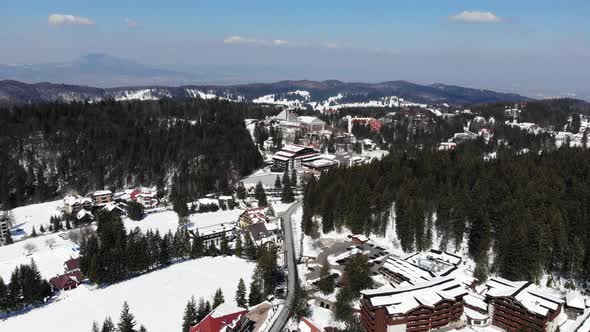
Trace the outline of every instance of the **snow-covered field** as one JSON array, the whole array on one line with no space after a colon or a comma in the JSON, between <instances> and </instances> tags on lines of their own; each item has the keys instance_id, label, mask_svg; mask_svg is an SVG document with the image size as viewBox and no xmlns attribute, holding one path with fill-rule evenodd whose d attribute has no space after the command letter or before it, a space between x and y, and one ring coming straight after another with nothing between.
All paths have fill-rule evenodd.
<instances>
[{"instance_id":1,"label":"snow-covered field","mask_svg":"<svg viewBox=\"0 0 590 332\"><path fill-rule=\"evenodd\" d=\"M60 295L59 301L0 322L0 332L34 332L44 329L52 331L71 332L89 331L93 321L102 321L108 315L117 322L123 302L127 301L137 321L145 325L149 331L160 332L177 330L181 326L184 307L191 296L202 297L211 300L217 288L221 288L226 301L232 303L239 279L243 278L248 286L254 269L254 264L234 257L205 257L200 259L184 262L102 289L93 289L87 286L82 286L75 290L64 292Z\"/></svg>"},{"instance_id":2,"label":"snow-covered field","mask_svg":"<svg viewBox=\"0 0 590 332\"><path fill-rule=\"evenodd\" d=\"M51 216L60 215L63 207L63 200L57 200L48 202L28 205L16 208L11 211L14 217L14 224L12 229L14 234L13 238L17 240L25 234L15 233L16 229L22 229L27 236L31 233L33 225L39 234L39 228L42 224L46 228L48 227Z\"/></svg>"},{"instance_id":3,"label":"snow-covered field","mask_svg":"<svg viewBox=\"0 0 590 332\"><path fill-rule=\"evenodd\" d=\"M66 260L79 256L78 246L71 241L63 239L58 235L62 233L56 233L48 235L41 236L13 243L15 244L0 247L0 275L6 283L10 280L10 276L13 270L20 264L28 264L34 259L43 277L48 279L64 272L63 264ZM35 246L31 255L27 256L28 252L26 247L30 245ZM53 248L49 248L48 241L55 241Z\"/></svg>"}]
</instances>

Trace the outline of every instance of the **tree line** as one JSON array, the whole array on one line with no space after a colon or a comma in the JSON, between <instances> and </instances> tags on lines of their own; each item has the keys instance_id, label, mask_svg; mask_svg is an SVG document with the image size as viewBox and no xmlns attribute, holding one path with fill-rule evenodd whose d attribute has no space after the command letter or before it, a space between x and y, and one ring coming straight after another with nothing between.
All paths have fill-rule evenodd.
<instances>
[{"instance_id":1,"label":"tree line","mask_svg":"<svg viewBox=\"0 0 590 332\"><path fill-rule=\"evenodd\" d=\"M510 149L499 149L496 159L485 161L480 150L472 144L459 145L456 151L438 151L434 149L395 150L380 162L375 161L363 166L333 169L324 174L318 181L311 179L305 189L302 230L308 235L346 228L355 233L384 234L393 217L399 244L404 251L426 250L436 243L443 249L454 250L466 242L469 254L477 263L477 273L483 279L490 270L510 279L539 280L543 273L588 280L590 273L590 166L590 151L583 149L563 148L556 150L522 154ZM494 252L494 260L490 261L490 251Z\"/></svg>"},{"instance_id":2,"label":"tree line","mask_svg":"<svg viewBox=\"0 0 590 332\"><path fill-rule=\"evenodd\" d=\"M119 189L140 185L153 185L163 188L171 181L175 186L174 195L183 197L187 201L210 192L231 192L239 177L247 174L262 165L262 159L243 122L248 106L244 104L219 101L205 101L199 100L183 101L161 100L162 101L130 102L103 101L96 103L51 103L0 107L0 168L0 184L5 190L0 191L0 202L4 209L61 197L66 192L71 190L83 193L102 188Z\"/></svg>"}]
</instances>

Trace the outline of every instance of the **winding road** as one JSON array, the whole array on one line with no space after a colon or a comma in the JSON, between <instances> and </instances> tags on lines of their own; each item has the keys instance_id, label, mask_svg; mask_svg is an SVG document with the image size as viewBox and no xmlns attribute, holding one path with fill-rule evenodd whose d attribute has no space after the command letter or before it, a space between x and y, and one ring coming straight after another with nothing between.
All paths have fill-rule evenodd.
<instances>
[{"instance_id":1,"label":"winding road","mask_svg":"<svg viewBox=\"0 0 590 332\"><path fill-rule=\"evenodd\" d=\"M271 332L282 332L288 321L291 305L294 296L295 286L298 281L297 269L295 255L293 233L291 218L292 215L297 208L301 206L301 201L299 201L290 206L288 210L281 214L282 227L284 234L283 247L284 245L285 260L287 264L287 276L288 280L287 287L287 294L284 306L273 324L268 331Z\"/></svg>"}]
</instances>

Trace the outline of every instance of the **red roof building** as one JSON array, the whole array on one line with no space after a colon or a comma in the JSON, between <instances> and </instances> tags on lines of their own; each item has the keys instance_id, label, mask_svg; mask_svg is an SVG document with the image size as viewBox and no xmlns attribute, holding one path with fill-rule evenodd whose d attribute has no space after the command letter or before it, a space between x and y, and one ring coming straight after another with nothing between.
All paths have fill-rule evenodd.
<instances>
[{"instance_id":1,"label":"red roof building","mask_svg":"<svg viewBox=\"0 0 590 332\"><path fill-rule=\"evenodd\" d=\"M225 331L227 329L235 331L238 324L241 324L244 320L241 318L248 312L247 309L239 307L226 303L222 303L217 307L196 325L190 328L190 332L218 332Z\"/></svg>"},{"instance_id":2,"label":"red roof building","mask_svg":"<svg viewBox=\"0 0 590 332\"><path fill-rule=\"evenodd\" d=\"M78 257L79 258L74 258L67 260L64 264L64 269L65 273L73 272L76 271L80 271L80 258Z\"/></svg>"},{"instance_id":3,"label":"red roof building","mask_svg":"<svg viewBox=\"0 0 590 332\"><path fill-rule=\"evenodd\" d=\"M50 279L49 281L52 286L53 290L68 290L75 289L81 283L82 279L82 274L80 270L76 271L57 276Z\"/></svg>"},{"instance_id":4,"label":"red roof building","mask_svg":"<svg viewBox=\"0 0 590 332\"><path fill-rule=\"evenodd\" d=\"M298 331L301 332L324 332L324 330L319 327L314 323L310 320L304 317L301 317L298 327Z\"/></svg>"}]
</instances>

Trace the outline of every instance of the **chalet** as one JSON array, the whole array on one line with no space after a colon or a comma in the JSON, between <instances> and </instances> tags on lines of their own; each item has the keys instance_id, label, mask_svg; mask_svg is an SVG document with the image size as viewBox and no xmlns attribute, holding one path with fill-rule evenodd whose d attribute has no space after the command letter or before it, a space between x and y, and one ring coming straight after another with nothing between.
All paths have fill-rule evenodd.
<instances>
[{"instance_id":1,"label":"chalet","mask_svg":"<svg viewBox=\"0 0 590 332\"><path fill-rule=\"evenodd\" d=\"M92 199L95 205L98 206L103 206L112 201L113 195L113 193L109 190L101 190L94 192L92 195Z\"/></svg>"},{"instance_id":2,"label":"chalet","mask_svg":"<svg viewBox=\"0 0 590 332\"><path fill-rule=\"evenodd\" d=\"M50 279L49 281L54 291L61 290L68 290L75 289L81 283L82 279L82 274L79 269L74 271L59 275Z\"/></svg>"},{"instance_id":3,"label":"chalet","mask_svg":"<svg viewBox=\"0 0 590 332\"><path fill-rule=\"evenodd\" d=\"M314 132L320 132L324 130L325 128L325 122L313 116L299 116L298 119L300 123L300 126L305 133Z\"/></svg>"},{"instance_id":4,"label":"chalet","mask_svg":"<svg viewBox=\"0 0 590 332\"><path fill-rule=\"evenodd\" d=\"M247 232L249 236L250 236L252 240L257 246L261 246L269 242L273 242L276 238L275 232L273 232L273 229L277 229L275 225L270 223L257 223L247 226Z\"/></svg>"},{"instance_id":5,"label":"chalet","mask_svg":"<svg viewBox=\"0 0 590 332\"><path fill-rule=\"evenodd\" d=\"M212 246L219 247L225 237L229 241L234 240L236 236L237 226L235 222L227 222L225 223L221 223L219 224L196 228L196 234L202 241L205 248L208 248Z\"/></svg>"},{"instance_id":6,"label":"chalet","mask_svg":"<svg viewBox=\"0 0 590 332\"><path fill-rule=\"evenodd\" d=\"M68 260L64 263L64 269L65 273L80 271L80 259L79 257L77 258L72 258Z\"/></svg>"},{"instance_id":7,"label":"chalet","mask_svg":"<svg viewBox=\"0 0 590 332\"><path fill-rule=\"evenodd\" d=\"M299 169L304 162L309 162L319 158L320 152L312 147L297 145L285 145L281 150L274 154L272 158L274 167L281 170L292 169Z\"/></svg>"},{"instance_id":8,"label":"chalet","mask_svg":"<svg viewBox=\"0 0 590 332\"><path fill-rule=\"evenodd\" d=\"M459 320L463 313L463 297L467 294L467 290L454 277L443 277L414 285L396 288L388 285L375 290L366 290L361 292L361 322L366 331L371 332L402 331L422 332L441 328Z\"/></svg>"},{"instance_id":9,"label":"chalet","mask_svg":"<svg viewBox=\"0 0 590 332\"><path fill-rule=\"evenodd\" d=\"M251 208L246 210L240 215L239 220L239 227L245 230L249 225L260 223L265 223L270 221L270 217L268 216L269 208L265 207L258 207L256 208Z\"/></svg>"},{"instance_id":10,"label":"chalet","mask_svg":"<svg viewBox=\"0 0 590 332\"><path fill-rule=\"evenodd\" d=\"M244 318L248 311L247 309L235 306L224 302L217 307L196 325L190 328L190 332L210 332L233 331L240 331L243 324L248 322L248 320Z\"/></svg>"},{"instance_id":11,"label":"chalet","mask_svg":"<svg viewBox=\"0 0 590 332\"><path fill-rule=\"evenodd\" d=\"M492 277L485 285L486 288L484 293L487 301L490 305L492 314L492 325L496 326L509 331L540 331L553 332L558 330L558 319L565 301L560 297L549 290L541 288L528 281L512 281L497 277Z\"/></svg>"},{"instance_id":12,"label":"chalet","mask_svg":"<svg viewBox=\"0 0 590 332\"><path fill-rule=\"evenodd\" d=\"M224 208L229 209L233 208L234 204L235 204L234 199L232 196L219 196L218 199L219 202L218 203L221 208L226 207Z\"/></svg>"},{"instance_id":13,"label":"chalet","mask_svg":"<svg viewBox=\"0 0 590 332\"><path fill-rule=\"evenodd\" d=\"M92 199L88 197L84 197L77 195L66 196L63 200L64 206L64 213L72 215L83 209L87 210L91 210L93 203Z\"/></svg>"},{"instance_id":14,"label":"chalet","mask_svg":"<svg viewBox=\"0 0 590 332\"><path fill-rule=\"evenodd\" d=\"M351 236L351 239L354 244L361 245L367 242L368 242L369 239L364 235L360 234L355 234Z\"/></svg>"},{"instance_id":15,"label":"chalet","mask_svg":"<svg viewBox=\"0 0 590 332\"><path fill-rule=\"evenodd\" d=\"M157 193L154 191L146 189L134 189L130 194L129 198L133 201L135 201L143 205L144 207L149 208L156 206L158 204Z\"/></svg>"},{"instance_id":16,"label":"chalet","mask_svg":"<svg viewBox=\"0 0 590 332\"><path fill-rule=\"evenodd\" d=\"M372 132L378 132L380 131L382 126L382 122L374 118L363 118L347 116L348 124L348 132L350 133L352 132L352 128L355 124L359 125L368 126Z\"/></svg>"}]
</instances>

